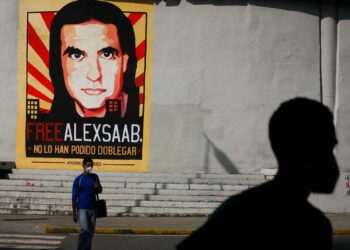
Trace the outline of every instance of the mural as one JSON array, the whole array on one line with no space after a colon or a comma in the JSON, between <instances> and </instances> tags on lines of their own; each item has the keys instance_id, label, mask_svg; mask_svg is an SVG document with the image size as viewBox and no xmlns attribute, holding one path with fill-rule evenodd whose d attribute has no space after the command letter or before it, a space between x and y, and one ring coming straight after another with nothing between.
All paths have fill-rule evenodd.
<instances>
[{"instance_id":1,"label":"mural","mask_svg":"<svg viewBox=\"0 0 350 250\"><path fill-rule=\"evenodd\" d=\"M152 2L139 4L126 2L90 1L61 1L21 0L20 5L19 83L20 89L17 137L17 167L75 169L81 166L80 159L87 155L95 159L95 164L100 170L131 171L147 171L149 131L149 100L151 72L151 54L153 7Z\"/></svg>"}]
</instances>

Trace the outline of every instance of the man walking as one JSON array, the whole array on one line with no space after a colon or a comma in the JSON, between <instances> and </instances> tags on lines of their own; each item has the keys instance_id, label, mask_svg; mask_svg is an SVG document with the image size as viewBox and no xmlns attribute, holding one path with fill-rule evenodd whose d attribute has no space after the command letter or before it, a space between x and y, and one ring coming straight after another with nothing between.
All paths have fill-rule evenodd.
<instances>
[{"instance_id":1,"label":"man walking","mask_svg":"<svg viewBox=\"0 0 350 250\"><path fill-rule=\"evenodd\" d=\"M279 168L277 176L273 180L229 198L210 216L206 223L177 246L177 250L209 249L222 250L226 249L245 250L255 249L264 250L332 250L332 227L330 222L323 213L308 202L309 193L332 193L339 175L338 166L334 154L334 148L337 142L332 113L329 109L319 102L304 98L296 98L282 104L272 116L269 125L269 134L271 145L276 157Z\"/></svg>"},{"instance_id":2,"label":"man walking","mask_svg":"<svg viewBox=\"0 0 350 250\"><path fill-rule=\"evenodd\" d=\"M102 187L100 183L99 178L96 174L91 173L93 166L93 161L90 157L85 157L83 161L83 173L76 177L73 184L72 193L72 197L73 219L74 223L79 221L80 227L80 232L78 240L78 250L90 250L91 248L93 236L95 231L96 219L95 205L96 201L96 193L102 193Z\"/></svg>"}]
</instances>

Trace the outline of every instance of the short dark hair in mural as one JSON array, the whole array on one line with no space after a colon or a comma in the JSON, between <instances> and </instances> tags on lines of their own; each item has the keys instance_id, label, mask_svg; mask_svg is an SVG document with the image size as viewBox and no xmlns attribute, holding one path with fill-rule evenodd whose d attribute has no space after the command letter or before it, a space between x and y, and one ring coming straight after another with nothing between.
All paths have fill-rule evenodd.
<instances>
[{"instance_id":1,"label":"short dark hair in mural","mask_svg":"<svg viewBox=\"0 0 350 250\"><path fill-rule=\"evenodd\" d=\"M94 20L98 21L105 24L112 24L116 26L121 47L122 53L127 54L129 57L126 70L123 75L123 82L122 91L128 95L128 102L125 119L134 119L138 117L139 110L138 89L135 84L135 75L137 62L135 50L135 36L132 24L119 8L110 3L98 1L74 1L64 6L55 16L51 24L50 39L50 56L49 69L55 92L51 110L50 117L59 120L71 120L79 117L74 108L74 101L70 96L65 86L61 58L61 31L63 26L67 24L78 24Z\"/></svg>"},{"instance_id":2,"label":"short dark hair in mural","mask_svg":"<svg viewBox=\"0 0 350 250\"><path fill-rule=\"evenodd\" d=\"M115 4L99 1L75 1L66 5L56 13L51 23L50 30L49 72L54 89L54 95L50 112L46 113L40 111L40 100L27 100L26 149L27 156L53 158L82 158L82 156L91 156L95 159L139 160L143 158L143 115L140 116L140 97L139 88L135 82L137 62L133 24L125 14Z\"/></svg>"}]
</instances>

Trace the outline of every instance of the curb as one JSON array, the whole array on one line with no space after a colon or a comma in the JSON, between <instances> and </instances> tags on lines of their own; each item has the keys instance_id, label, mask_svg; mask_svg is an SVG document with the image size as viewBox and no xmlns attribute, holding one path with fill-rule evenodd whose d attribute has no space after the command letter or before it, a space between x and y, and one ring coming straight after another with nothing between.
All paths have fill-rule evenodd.
<instances>
[{"instance_id":1,"label":"curb","mask_svg":"<svg viewBox=\"0 0 350 250\"><path fill-rule=\"evenodd\" d=\"M119 234L142 235L189 235L195 230L187 229L170 229L148 228L96 228L95 233L98 234ZM43 226L43 233L79 233L81 228L77 227L55 227L49 224ZM350 229L333 229L333 235L350 235Z\"/></svg>"},{"instance_id":2,"label":"curb","mask_svg":"<svg viewBox=\"0 0 350 250\"><path fill-rule=\"evenodd\" d=\"M147 228L96 228L95 233L98 234L121 234L144 235L190 235L193 231L194 230L184 229L167 229ZM43 228L43 232L46 233L78 233L80 232L80 228L76 227L55 227L51 225L44 225Z\"/></svg>"},{"instance_id":3,"label":"curb","mask_svg":"<svg viewBox=\"0 0 350 250\"><path fill-rule=\"evenodd\" d=\"M333 231L333 235L350 235L350 229L334 229Z\"/></svg>"}]
</instances>

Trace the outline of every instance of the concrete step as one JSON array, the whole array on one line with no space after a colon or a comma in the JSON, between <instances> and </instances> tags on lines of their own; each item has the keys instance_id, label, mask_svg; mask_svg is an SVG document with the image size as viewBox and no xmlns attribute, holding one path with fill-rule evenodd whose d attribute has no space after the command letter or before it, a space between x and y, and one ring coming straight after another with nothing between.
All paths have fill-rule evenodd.
<instances>
[{"instance_id":1,"label":"concrete step","mask_svg":"<svg viewBox=\"0 0 350 250\"><path fill-rule=\"evenodd\" d=\"M223 201L229 197L229 195L225 196L223 194L219 196L203 195L196 196L192 195L157 195L123 194L101 194L99 199L104 199L108 202L112 202L112 203L116 200L127 200L136 201L140 200L159 201L192 201L215 202L219 202ZM26 200L31 200L35 203L40 204L60 204L64 199L66 203L71 203L71 194L67 193L44 193L34 192L30 193L26 192L14 192L16 191L8 192L0 191L0 201L6 203L8 199L14 203L22 202L26 204ZM38 199L40 201L34 201Z\"/></svg>"},{"instance_id":2,"label":"concrete step","mask_svg":"<svg viewBox=\"0 0 350 250\"><path fill-rule=\"evenodd\" d=\"M61 205L68 206L70 210L71 208L72 210L72 203L71 199L56 199L34 198L20 198L6 197L2 197L1 200L0 207L4 205L16 205L29 204L33 206L36 205ZM125 207L138 206L140 202L141 201L135 200L108 200L107 203L108 203L108 207Z\"/></svg>"},{"instance_id":3,"label":"concrete step","mask_svg":"<svg viewBox=\"0 0 350 250\"><path fill-rule=\"evenodd\" d=\"M182 196L174 195L171 196L167 195L149 195L148 197L147 195L147 200L162 201L186 201L201 202L199 201L208 202L221 202L227 199L229 197L221 196L190 196L180 195Z\"/></svg>"},{"instance_id":4,"label":"concrete step","mask_svg":"<svg viewBox=\"0 0 350 250\"><path fill-rule=\"evenodd\" d=\"M239 192L241 190L229 191L207 190L185 190L157 189L132 189L122 188L118 189L112 188L104 188L102 196L111 196L119 194L132 195L174 195L179 196L183 195L190 196L229 196ZM10 191L12 195L14 191L15 192L31 193L37 193L44 194L48 196L48 198L58 198L64 195L66 196L71 195L71 188L61 187L43 187L21 186L0 186L0 197L1 195L1 191L5 192L5 197ZM26 193L22 195L27 195Z\"/></svg>"},{"instance_id":5,"label":"concrete step","mask_svg":"<svg viewBox=\"0 0 350 250\"><path fill-rule=\"evenodd\" d=\"M263 180L265 175L261 174L219 174L211 173L207 174L201 173L186 174L174 173L141 173L121 172L117 172L93 171L100 176L122 177L151 178L181 178L204 179L256 179ZM61 171L52 170L28 169L12 169L13 174L36 175L51 175L56 176L60 175L65 176L77 176L81 174L81 171L69 170L59 170ZM98 167L95 167L94 170L98 170Z\"/></svg>"},{"instance_id":6,"label":"concrete step","mask_svg":"<svg viewBox=\"0 0 350 250\"><path fill-rule=\"evenodd\" d=\"M72 211L56 210L38 210L18 209L0 209L0 214L13 214L34 215L40 215L61 216L65 216L69 215L70 216L72 215ZM120 208L109 209L108 208L107 213L109 217L114 216L138 216L135 214L131 213L129 208L123 207L118 207Z\"/></svg>"},{"instance_id":7,"label":"concrete step","mask_svg":"<svg viewBox=\"0 0 350 250\"><path fill-rule=\"evenodd\" d=\"M170 201L204 201L208 202L217 201L222 201L229 197L224 195L218 196L209 196L204 195L200 196L186 195L154 195L132 194L101 194L99 199L103 199L107 201L116 200L139 200ZM59 199L57 200L64 199L71 200L71 193L52 193L30 192L0 191L0 199L3 199L4 197L19 198L30 198L53 199Z\"/></svg>"},{"instance_id":8,"label":"concrete step","mask_svg":"<svg viewBox=\"0 0 350 250\"><path fill-rule=\"evenodd\" d=\"M178 195L197 196L229 196L235 193L240 192L238 191L224 191L206 190L174 190L160 189L162 190L157 190L157 195Z\"/></svg>"},{"instance_id":9,"label":"concrete step","mask_svg":"<svg viewBox=\"0 0 350 250\"><path fill-rule=\"evenodd\" d=\"M141 177L123 177L103 176L99 176L101 183L105 182L134 183L153 183L176 184L221 184L244 185L257 185L266 181L263 179L248 179L244 178L230 179L219 178L213 179L204 179L172 177L162 177L164 178L154 177L143 178ZM9 179L14 180L26 180L49 181L60 181L73 182L76 176L60 175L35 175L13 174L9 174Z\"/></svg>"},{"instance_id":10,"label":"concrete step","mask_svg":"<svg viewBox=\"0 0 350 250\"><path fill-rule=\"evenodd\" d=\"M242 191L247 189L250 187L247 185L239 185L203 184L169 184L161 183L163 184L141 183L122 183L104 182L102 184L105 192L115 192L115 189L121 190L126 189L131 189L129 190L137 189L152 190L156 189L183 190L214 190L221 191L219 190L230 191ZM72 182L49 182L45 181L25 180L0 180L0 190L27 191L34 191L36 190L40 192L40 189L46 189L47 192L58 190L60 190L63 192L71 192L72 188Z\"/></svg>"},{"instance_id":11,"label":"concrete step","mask_svg":"<svg viewBox=\"0 0 350 250\"><path fill-rule=\"evenodd\" d=\"M104 190L99 199L106 199L109 216L141 216L145 215L160 216L172 215L170 216L189 215L203 216L209 214L222 202L233 195L265 182L264 174L241 174L237 175L221 174L206 174L202 173L190 174L148 173L132 173L98 172ZM82 173L80 171L33 170L29 169L13 169L13 173L9 175L10 180L0 180L0 213L54 215L71 215L71 190L74 179Z\"/></svg>"},{"instance_id":12,"label":"concrete step","mask_svg":"<svg viewBox=\"0 0 350 250\"><path fill-rule=\"evenodd\" d=\"M36 192L28 192L4 191L0 191L0 197L12 197L21 198L25 197L36 198L57 199L71 199L71 194L69 193L58 193ZM143 194L101 194L99 199L114 200L145 200L147 196Z\"/></svg>"},{"instance_id":13,"label":"concrete step","mask_svg":"<svg viewBox=\"0 0 350 250\"><path fill-rule=\"evenodd\" d=\"M166 177L192 178L198 178L198 174L187 174L173 173L175 174L169 173L144 173L122 172L114 172L102 171L98 171L98 167L94 167L94 171L92 171L100 176L124 177L149 177L153 178L155 177L159 178ZM76 176L80 175L83 171L69 170L59 170L61 171L53 170L30 169L14 169L11 171L15 174L36 175L52 175L56 176L60 175L65 176Z\"/></svg>"},{"instance_id":14,"label":"concrete step","mask_svg":"<svg viewBox=\"0 0 350 250\"><path fill-rule=\"evenodd\" d=\"M121 207L115 210L108 210L107 213L109 217L120 216L207 216L211 214L215 209L194 209L172 208L134 208L130 209ZM72 216L72 211L50 210L39 210L17 209L0 209L0 214L13 214L34 215L57 216Z\"/></svg>"},{"instance_id":15,"label":"concrete step","mask_svg":"<svg viewBox=\"0 0 350 250\"><path fill-rule=\"evenodd\" d=\"M72 212L61 211L57 211L47 210L46 211L42 210L36 210L18 209L0 209L0 214L12 214L31 215L50 215L55 216L53 215L59 216L63 216L72 215Z\"/></svg>"},{"instance_id":16,"label":"concrete step","mask_svg":"<svg viewBox=\"0 0 350 250\"><path fill-rule=\"evenodd\" d=\"M136 207L150 207L169 208L215 208L219 206L221 202L198 202L180 201L182 202L176 201L140 201L137 205L139 206L133 206Z\"/></svg>"},{"instance_id":17,"label":"concrete step","mask_svg":"<svg viewBox=\"0 0 350 250\"><path fill-rule=\"evenodd\" d=\"M107 207L109 209L113 209L116 207L148 207L171 208L215 208L221 203L217 202L203 202L181 201L147 201L117 200L112 201L106 201ZM0 209L18 209L41 210L54 210L71 211L72 209L71 203L67 200L61 200L61 203L56 202L47 204L45 200L41 199L26 199L21 202L9 203L0 202ZM39 203L40 200L44 203Z\"/></svg>"},{"instance_id":18,"label":"concrete step","mask_svg":"<svg viewBox=\"0 0 350 250\"><path fill-rule=\"evenodd\" d=\"M144 178L122 177L114 177L108 176L100 178L101 183L119 183L118 186L120 187L128 185L128 183L135 183L128 186L137 186L141 187L143 186L148 188L153 187L153 184L168 184L166 185L175 184L183 184L186 188L185 184L196 186L196 184L208 185L240 185L255 186L265 182L265 180L255 179L216 179L195 179L173 178ZM31 175L13 174L9 174L9 178L12 180L23 180L30 184L35 181L48 182L46 181L59 182L68 182L73 183L75 177L71 176L62 176L40 175ZM213 189L220 189L220 187L216 187L212 186Z\"/></svg>"},{"instance_id":19,"label":"concrete step","mask_svg":"<svg viewBox=\"0 0 350 250\"><path fill-rule=\"evenodd\" d=\"M215 210L211 208L169 208L149 207L132 207L129 213L142 216L146 215L151 216L177 216L181 215L181 216L185 215L198 216L206 216L210 214Z\"/></svg>"}]
</instances>

